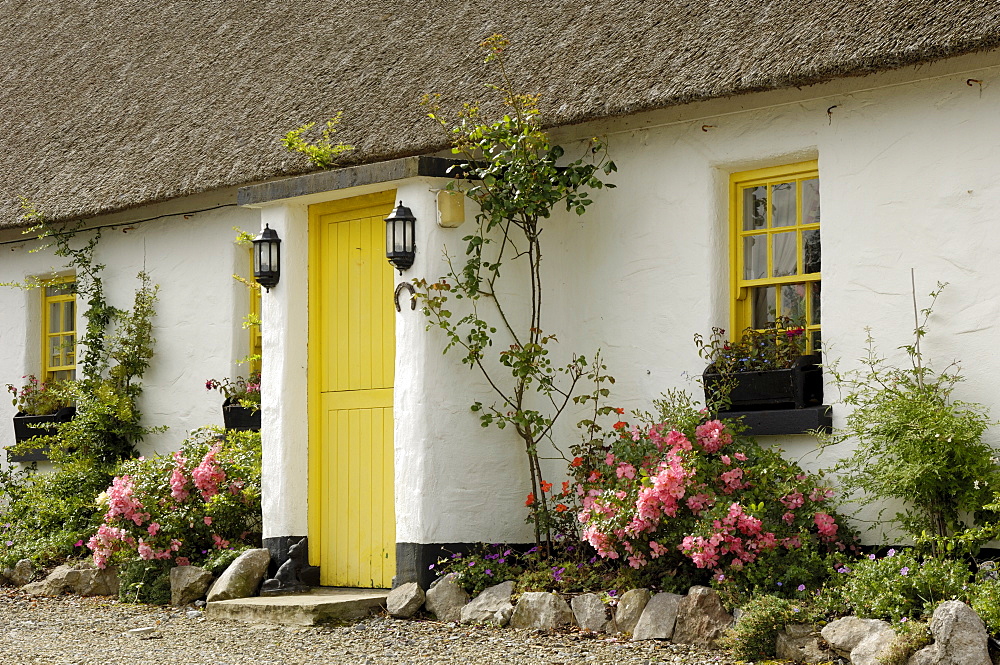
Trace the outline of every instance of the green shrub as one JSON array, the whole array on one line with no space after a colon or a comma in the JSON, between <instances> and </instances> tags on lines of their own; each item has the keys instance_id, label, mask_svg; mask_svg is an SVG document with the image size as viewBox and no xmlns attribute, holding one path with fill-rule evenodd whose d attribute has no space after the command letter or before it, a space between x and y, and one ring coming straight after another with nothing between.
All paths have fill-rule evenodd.
<instances>
[{"instance_id":1,"label":"green shrub","mask_svg":"<svg viewBox=\"0 0 1000 665\"><path fill-rule=\"evenodd\" d=\"M119 569L120 588L119 593L119 600L123 602L152 604L157 605L166 605L171 603L170 570L173 566L172 562L166 561L155 561L133 560L122 563Z\"/></svg>"},{"instance_id":2,"label":"green shrub","mask_svg":"<svg viewBox=\"0 0 1000 665\"><path fill-rule=\"evenodd\" d=\"M972 590L971 606L984 622L989 633L995 636L1000 634L1000 579L988 576L981 571L977 583ZM995 575L996 571L990 569L989 574Z\"/></svg>"},{"instance_id":3,"label":"green shrub","mask_svg":"<svg viewBox=\"0 0 1000 665\"><path fill-rule=\"evenodd\" d=\"M857 616L898 622L904 619L918 619L932 614L937 605L946 600L956 599L968 602L971 594L969 588L971 574L968 565L962 560L931 557L920 559L908 552L898 553L890 548L886 557L860 559L854 565L843 588L844 600Z\"/></svg>"},{"instance_id":4,"label":"green shrub","mask_svg":"<svg viewBox=\"0 0 1000 665\"><path fill-rule=\"evenodd\" d=\"M777 634L794 615L795 603L790 600L771 595L765 595L754 598L745 606L738 622L727 633L722 641L722 646L730 649L734 658L741 660L755 660L774 657Z\"/></svg>"}]
</instances>

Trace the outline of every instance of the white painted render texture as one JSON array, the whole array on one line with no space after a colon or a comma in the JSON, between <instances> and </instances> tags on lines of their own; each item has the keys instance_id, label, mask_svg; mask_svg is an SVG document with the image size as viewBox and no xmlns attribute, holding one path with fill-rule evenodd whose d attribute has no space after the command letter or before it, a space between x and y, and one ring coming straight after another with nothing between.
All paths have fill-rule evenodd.
<instances>
[{"instance_id":1,"label":"white painted render texture","mask_svg":"<svg viewBox=\"0 0 1000 665\"><path fill-rule=\"evenodd\" d=\"M104 277L109 303L121 307L131 306L139 270L146 270L159 289L155 320L155 356L143 380L144 390L140 405L146 425L167 426L166 432L150 435L139 447L141 454L164 453L177 449L188 431L201 425L222 425L221 394L205 390L205 379L246 374L246 368L237 362L248 354L249 334L241 326L249 304L247 287L233 279L233 274L249 274L248 249L235 244L234 225L255 233L260 223L258 211L236 207L234 191L227 195L187 200L171 206L157 206L96 221L95 225L121 223L118 227L104 229L94 258L107 266ZM22 375L41 374L40 291L0 286L0 337L6 349L0 356L0 385L22 383ZM0 233L0 264L0 282L21 282L30 276L46 278L54 272L66 275L64 261L47 250L30 253L39 244L15 230ZM6 398L0 404L0 447L13 444L11 420L16 410ZM82 303L78 303L77 330L83 330ZM181 212L226 206L186 216ZM159 220L140 220L178 211ZM90 230L79 233L81 242L89 237Z\"/></svg>"},{"instance_id":2,"label":"white painted render texture","mask_svg":"<svg viewBox=\"0 0 1000 665\"><path fill-rule=\"evenodd\" d=\"M865 327L871 327L883 353L899 360L913 328L909 269L915 267L919 297L940 281L950 282L935 311L923 349L939 368L961 359L967 379L956 391L960 398L999 407L997 354L1000 211L1000 54L992 52L895 73L694 105L556 131L571 156L583 137L606 132L619 172L609 178L618 188L597 193L585 217L559 212L545 224L543 271L547 291L543 328L559 337L555 357L601 350L615 383L612 404L642 410L666 388L699 389L692 379L704 368L691 341L692 334L729 326L728 182L732 172L818 158L821 185L823 269L822 326L827 359L852 368L864 351ZM114 303L130 299L136 272L144 265L161 288L157 319L157 355L144 381L143 409L149 423L171 427L142 445L145 452L173 449L192 426L221 422L219 395L204 392L204 379L236 374L248 340L239 324L246 307L246 290L230 276L246 269L245 251L233 245L232 225L255 231L266 222L283 237L282 281L264 297L264 537L304 534L307 527L307 205L392 188L417 218L417 262L396 282L444 274L443 249L461 259L474 211L467 205L467 224L451 229L434 225L436 179L418 178L264 205L260 210L233 208L136 224L134 231L108 230L99 250ZM523 503L529 490L524 454L511 431L481 428L469 404L494 399L486 383L454 353L441 354L445 339L420 312L403 308L396 318L395 438L397 542L530 541ZM37 293L0 288L0 385L39 370ZM27 254L30 243L0 244L0 282L42 274L58 262L47 254ZM817 452L814 438L799 436L772 439L811 469L827 466L845 450ZM567 454L580 413L565 414L556 441ZM826 386L836 424L846 415L833 385ZM561 479L562 461L548 462L552 481ZM9 403L0 401L0 423L15 413ZM0 446L13 441L9 428L0 426ZM17 232L3 232L0 242L19 239Z\"/></svg>"}]
</instances>

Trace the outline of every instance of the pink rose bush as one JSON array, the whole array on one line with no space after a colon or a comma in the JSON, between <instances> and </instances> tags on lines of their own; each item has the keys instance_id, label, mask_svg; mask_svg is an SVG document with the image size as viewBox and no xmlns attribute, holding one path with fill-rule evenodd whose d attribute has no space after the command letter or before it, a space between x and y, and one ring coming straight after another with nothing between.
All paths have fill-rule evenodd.
<instances>
[{"instance_id":1,"label":"pink rose bush","mask_svg":"<svg viewBox=\"0 0 1000 665\"><path fill-rule=\"evenodd\" d=\"M107 505L102 524L87 543L96 565L102 569L112 562L143 561L162 561L185 565L202 560L214 551L251 543L250 535L259 533L261 521L260 492L260 440L258 432L227 432L223 438L215 429L203 429L193 433L180 450L170 455L134 459L123 462L111 485L99 500Z\"/></svg>"},{"instance_id":2,"label":"pink rose bush","mask_svg":"<svg viewBox=\"0 0 1000 665\"><path fill-rule=\"evenodd\" d=\"M677 403L660 402L661 415L652 422L633 425L617 422L612 438L577 458L585 461L571 467L581 508L577 514L583 537L605 560L618 560L639 571L654 568L671 577L681 574L718 585L735 585L742 590L791 591L802 585L817 587L853 549L854 537L832 505L834 494L818 477L783 459L778 451L757 445L751 438L738 434L734 425L707 417L684 401L679 409Z\"/></svg>"}]
</instances>

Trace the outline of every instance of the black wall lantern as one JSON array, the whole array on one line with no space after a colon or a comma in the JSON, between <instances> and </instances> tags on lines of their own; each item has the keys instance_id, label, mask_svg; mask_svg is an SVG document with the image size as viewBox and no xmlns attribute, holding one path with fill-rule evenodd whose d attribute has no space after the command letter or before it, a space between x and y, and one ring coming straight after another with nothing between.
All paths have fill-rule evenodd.
<instances>
[{"instance_id":1,"label":"black wall lantern","mask_svg":"<svg viewBox=\"0 0 1000 665\"><path fill-rule=\"evenodd\" d=\"M401 200L399 204L385 220L386 224L386 257L401 273L413 265L415 254L415 218L409 208L402 205Z\"/></svg>"},{"instance_id":2,"label":"black wall lantern","mask_svg":"<svg viewBox=\"0 0 1000 665\"><path fill-rule=\"evenodd\" d=\"M279 282L281 264L280 257L280 245L281 241L276 232L265 225L265 229L253 241L253 251L254 277L257 282L268 290Z\"/></svg>"}]
</instances>

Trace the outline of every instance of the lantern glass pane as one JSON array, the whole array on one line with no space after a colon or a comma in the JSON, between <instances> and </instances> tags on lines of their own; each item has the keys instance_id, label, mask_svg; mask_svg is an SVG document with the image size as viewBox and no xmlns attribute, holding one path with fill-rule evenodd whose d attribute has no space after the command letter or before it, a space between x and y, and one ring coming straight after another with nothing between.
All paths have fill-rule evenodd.
<instances>
[{"instance_id":1,"label":"lantern glass pane","mask_svg":"<svg viewBox=\"0 0 1000 665\"><path fill-rule=\"evenodd\" d=\"M262 243L257 247L258 251L256 252L257 260L257 264L255 267L255 272L260 273L271 271L270 253L270 243Z\"/></svg>"}]
</instances>

